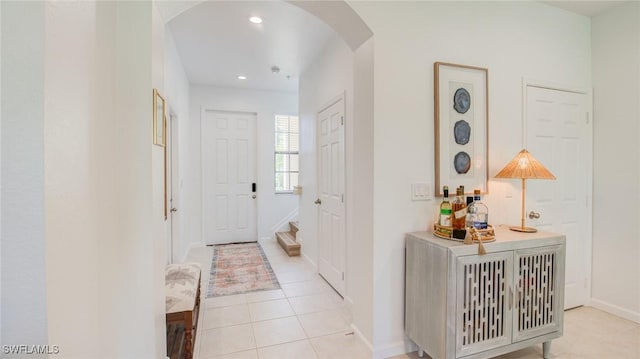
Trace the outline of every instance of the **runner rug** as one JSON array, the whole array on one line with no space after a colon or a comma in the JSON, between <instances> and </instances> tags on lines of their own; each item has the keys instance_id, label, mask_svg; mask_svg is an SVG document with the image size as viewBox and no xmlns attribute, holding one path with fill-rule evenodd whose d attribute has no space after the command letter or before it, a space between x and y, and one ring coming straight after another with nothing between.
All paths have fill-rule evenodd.
<instances>
[{"instance_id":1,"label":"runner rug","mask_svg":"<svg viewBox=\"0 0 640 359\"><path fill-rule=\"evenodd\" d=\"M241 243L214 245L213 257L207 295L207 297L216 297L258 291L279 289L280 285L262 248L256 241L251 243Z\"/></svg>"}]
</instances>

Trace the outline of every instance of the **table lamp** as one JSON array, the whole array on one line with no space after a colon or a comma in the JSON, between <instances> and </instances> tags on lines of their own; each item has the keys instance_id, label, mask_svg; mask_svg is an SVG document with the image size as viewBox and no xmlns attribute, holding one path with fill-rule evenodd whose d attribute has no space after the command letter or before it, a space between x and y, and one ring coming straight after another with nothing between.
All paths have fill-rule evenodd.
<instances>
[{"instance_id":1,"label":"table lamp","mask_svg":"<svg viewBox=\"0 0 640 359\"><path fill-rule=\"evenodd\" d=\"M547 169L525 149L522 149L494 178L517 178L521 179L522 186L521 201L521 222L520 226L514 226L510 227L511 230L521 232L531 233L538 232L536 228L525 226L525 192L526 188L525 183L525 179L555 179L555 176Z\"/></svg>"}]
</instances>

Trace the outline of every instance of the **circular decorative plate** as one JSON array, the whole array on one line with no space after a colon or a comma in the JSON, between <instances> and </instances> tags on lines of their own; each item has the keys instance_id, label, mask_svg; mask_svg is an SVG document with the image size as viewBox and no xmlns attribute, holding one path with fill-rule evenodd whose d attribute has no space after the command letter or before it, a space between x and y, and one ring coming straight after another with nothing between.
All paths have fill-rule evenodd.
<instances>
[{"instance_id":1,"label":"circular decorative plate","mask_svg":"<svg viewBox=\"0 0 640 359\"><path fill-rule=\"evenodd\" d=\"M471 158L466 152L462 151L456 154L454 158L454 167L455 169L458 174L465 174L469 171L471 164Z\"/></svg>"},{"instance_id":2,"label":"circular decorative plate","mask_svg":"<svg viewBox=\"0 0 640 359\"><path fill-rule=\"evenodd\" d=\"M471 132L471 128L468 122L464 120L460 120L455 123L454 128L454 135L456 144L465 145L469 142Z\"/></svg>"},{"instance_id":3,"label":"circular decorative plate","mask_svg":"<svg viewBox=\"0 0 640 359\"><path fill-rule=\"evenodd\" d=\"M457 112L462 114L466 113L469 109L471 104L470 94L465 88L460 88L455 91L454 97L454 108Z\"/></svg>"}]
</instances>

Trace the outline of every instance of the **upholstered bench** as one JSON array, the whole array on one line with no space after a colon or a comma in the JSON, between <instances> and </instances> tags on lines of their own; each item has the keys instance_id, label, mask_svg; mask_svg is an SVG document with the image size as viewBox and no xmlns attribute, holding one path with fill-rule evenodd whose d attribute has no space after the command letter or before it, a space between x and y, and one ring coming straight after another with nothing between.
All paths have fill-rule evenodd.
<instances>
[{"instance_id":1,"label":"upholstered bench","mask_svg":"<svg viewBox=\"0 0 640 359\"><path fill-rule=\"evenodd\" d=\"M193 356L198 320L200 301L200 292L201 270L200 265L196 263L182 263L180 264L172 264L166 267L165 277L166 293L166 320L168 329L172 325L182 325L184 329L185 359L191 359Z\"/></svg>"}]
</instances>

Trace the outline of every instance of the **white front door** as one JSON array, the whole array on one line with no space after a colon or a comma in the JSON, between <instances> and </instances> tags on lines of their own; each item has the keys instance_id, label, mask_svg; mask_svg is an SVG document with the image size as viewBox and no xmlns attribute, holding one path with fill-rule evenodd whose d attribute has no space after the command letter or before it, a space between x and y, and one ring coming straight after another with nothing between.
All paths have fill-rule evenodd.
<instances>
[{"instance_id":1,"label":"white front door","mask_svg":"<svg viewBox=\"0 0 640 359\"><path fill-rule=\"evenodd\" d=\"M252 188L256 180L256 115L251 113L231 112L203 110L201 118L201 144L203 207L203 235L206 244L214 244L257 241L256 223L256 193Z\"/></svg>"},{"instance_id":2,"label":"white front door","mask_svg":"<svg viewBox=\"0 0 640 359\"><path fill-rule=\"evenodd\" d=\"M318 234L319 256L319 272L336 291L342 295L345 288L345 268L346 248L345 225L344 184L345 169L344 156L344 99L342 95L318 113L317 121L318 155L318 193L319 197L317 202L319 209Z\"/></svg>"},{"instance_id":3,"label":"white front door","mask_svg":"<svg viewBox=\"0 0 640 359\"><path fill-rule=\"evenodd\" d=\"M588 246L591 242L587 236L591 233L586 228L591 225L588 219L588 206L591 153L588 134L588 121L587 98L585 94L528 86L527 97L526 137L529 152L551 171L556 176L557 180L528 180L525 218L528 224L539 229L566 234L566 244L565 309L587 304L588 290L587 284L589 255ZM531 212L539 213L539 219L529 218Z\"/></svg>"}]
</instances>

